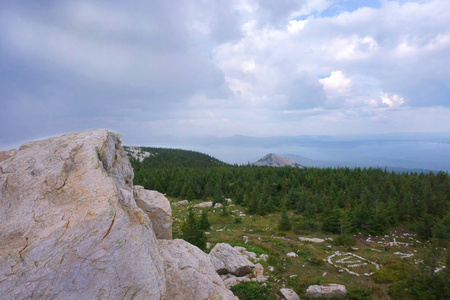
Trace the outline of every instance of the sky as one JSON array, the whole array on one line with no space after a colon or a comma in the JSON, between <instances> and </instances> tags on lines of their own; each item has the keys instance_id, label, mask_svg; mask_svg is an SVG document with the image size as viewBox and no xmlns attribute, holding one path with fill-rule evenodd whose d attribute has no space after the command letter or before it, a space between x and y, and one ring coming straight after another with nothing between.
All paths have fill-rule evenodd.
<instances>
[{"instance_id":1,"label":"sky","mask_svg":"<svg viewBox=\"0 0 450 300\"><path fill-rule=\"evenodd\" d=\"M127 144L145 145L161 136L205 136L222 137L241 135L257 137L315 135L412 133L450 133L450 0L389 1L367 0L244 0L110 1L18 0L0 2L0 149L16 147L26 141L90 128L105 128L119 133Z\"/></svg>"}]
</instances>

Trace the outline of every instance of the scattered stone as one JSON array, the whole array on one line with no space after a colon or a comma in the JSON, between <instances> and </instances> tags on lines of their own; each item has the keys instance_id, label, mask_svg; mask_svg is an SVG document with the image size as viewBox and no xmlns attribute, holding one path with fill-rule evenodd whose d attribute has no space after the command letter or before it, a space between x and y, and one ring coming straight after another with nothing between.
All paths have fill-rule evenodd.
<instances>
[{"instance_id":1,"label":"scattered stone","mask_svg":"<svg viewBox=\"0 0 450 300\"><path fill-rule=\"evenodd\" d=\"M221 208L224 206L220 203L216 203L214 206L214 208Z\"/></svg>"},{"instance_id":2,"label":"scattered stone","mask_svg":"<svg viewBox=\"0 0 450 300\"><path fill-rule=\"evenodd\" d=\"M412 253L408 254L408 253L395 252L394 255L400 255L402 259L407 258L414 256L414 254Z\"/></svg>"},{"instance_id":3,"label":"scattered stone","mask_svg":"<svg viewBox=\"0 0 450 300\"><path fill-rule=\"evenodd\" d=\"M127 151L126 151L130 156L135 158L136 159L140 162L142 162L146 157L153 156L153 154L149 152L145 151L141 151L143 150L139 147L133 146L129 146Z\"/></svg>"},{"instance_id":4,"label":"scattered stone","mask_svg":"<svg viewBox=\"0 0 450 300\"><path fill-rule=\"evenodd\" d=\"M283 295L286 300L300 300L299 296L291 289L283 288L281 289L280 290L281 294Z\"/></svg>"},{"instance_id":5,"label":"scattered stone","mask_svg":"<svg viewBox=\"0 0 450 300\"><path fill-rule=\"evenodd\" d=\"M267 261L268 257L268 255L266 254L261 254L257 260L262 260Z\"/></svg>"},{"instance_id":6,"label":"scattered stone","mask_svg":"<svg viewBox=\"0 0 450 300\"><path fill-rule=\"evenodd\" d=\"M336 284L327 284L325 285L312 285L307 288L305 295L306 297L317 298L345 298L346 296L346 289L344 285Z\"/></svg>"},{"instance_id":7,"label":"scattered stone","mask_svg":"<svg viewBox=\"0 0 450 300\"><path fill-rule=\"evenodd\" d=\"M298 255L296 253L292 252L285 254L289 257L298 257Z\"/></svg>"},{"instance_id":8,"label":"scattered stone","mask_svg":"<svg viewBox=\"0 0 450 300\"><path fill-rule=\"evenodd\" d=\"M357 276L365 275L366 276L371 276L370 273L365 273L361 274L356 272L350 271L349 268L354 268L364 266L366 266L370 264L374 265L377 270L380 268L378 264L355 254L350 252L345 253L341 253L337 251L329 256L326 260L329 264L333 265L340 269L344 270L350 274ZM334 262L333 263L332 258L336 256L342 256L344 257ZM356 260L349 261L352 258L356 258Z\"/></svg>"},{"instance_id":9,"label":"scattered stone","mask_svg":"<svg viewBox=\"0 0 450 300\"><path fill-rule=\"evenodd\" d=\"M269 271L274 272L274 267L272 266L270 266L268 267Z\"/></svg>"}]
</instances>

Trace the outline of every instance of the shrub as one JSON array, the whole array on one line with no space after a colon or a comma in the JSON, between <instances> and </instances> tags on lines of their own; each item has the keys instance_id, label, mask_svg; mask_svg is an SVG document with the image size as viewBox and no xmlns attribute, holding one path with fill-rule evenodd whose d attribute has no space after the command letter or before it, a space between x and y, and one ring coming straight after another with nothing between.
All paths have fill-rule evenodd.
<instances>
[{"instance_id":1,"label":"shrub","mask_svg":"<svg viewBox=\"0 0 450 300\"><path fill-rule=\"evenodd\" d=\"M389 265L380 269L381 270L377 270L373 276L373 280L377 283L389 283L403 279L407 276L408 269L406 265L402 264L392 264L394 265Z\"/></svg>"},{"instance_id":2,"label":"shrub","mask_svg":"<svg viewBox=\"0 0 450 300\"><path fill-rule=\"evenodd\" d=\"M313 220L307 219L295 223L294 228L294 233L299 234L303 233L305 231L315 231L317 230L317 226L315 222Z\"/></svg>"},{"instance_id":3,"label":"shrub","mask_svg":"<svg viewBox=\"0 0 450 300\"><path fill-rule=\"evenodd\" d=\"M286 208L283 208L282 214L278 224L278 227L280 231L290 231L292 227Z\"/></svg>"},{"instance_id":4,"label":"shrub","mask_svg":"<svg viewBox=\"0 0 450 300\"><path fill-rule=\"evenodd\" d=\"M357 243L356 242L352 237L344 235L343 235L336 237L334 240L334 244L338 246L353 246Z\"/></svg>"},{"instance_id":5,"label":"shrub","mask_svg":"<svg viewBox=\"0 0 450 300\"><path fill-rule=\"evenodd\" d=\"M268 253L261 248L255 245L245 244L233 242L229 242L227 243L234 247L235 246L243 247L246 248L247 251L256 253L258 257L262 254L266 254Z\"/></svg>"},{"instance_id":6,"label":"shrub","mask_svg":"<svg viewBox=\"0 0 450 300\"><path fill-rule=\"evenodd\" d=\"M353 289L350 289L347 294L348 299L351 300L367 300L372 299L371 292L370 290L362 288L357 288Z\"/></svg>"},{"instance_id":7,"label":"shrub","mask_svg":"<svg viewBox=\"0 0 450 300\"><path fill-rule=\"evenodd\" d=\"M269 284L263 285L258 282L252 281L248 282L243 282L232 287L231 286L231 291L241 300L261 300L265 299L269 300L276 299L274 294Z\"/></svg>"}]
</instances>

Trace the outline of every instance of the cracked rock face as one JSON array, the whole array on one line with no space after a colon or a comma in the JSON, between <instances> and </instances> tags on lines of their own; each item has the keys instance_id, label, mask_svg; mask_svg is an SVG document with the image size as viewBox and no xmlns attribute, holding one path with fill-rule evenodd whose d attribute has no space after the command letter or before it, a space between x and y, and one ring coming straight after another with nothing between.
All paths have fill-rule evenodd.
<instances>
[{"instance_id":1,"label":"cracked rock face","mask_svg":"<svg viewBox=\"0 0 450 300\"><path fill-rule=\"evenodd\" d=\"M133 173L119 138L105 130L95 130L75 133L41 141L26 143L12 157L0 162L0 295L18 299L35 298L79 299L112 298L160 299L166 290L164 264L150 220L142 210L137 207L132 188Z\"/></svg>"},{"instance_id":2,"label":"cracked rock face","mask_svg":"<svg viewBox=\"0 0 450 300\"><path fill-rule=\"evenodd\" d=\"M172 239L172 213L170 203L169 201L163 194L156 191L146 190L141 186L134 186L133 190L137 205L140 208L145 212L152 222L153 229L158 239Z\"/></svg>"}]
</instances>

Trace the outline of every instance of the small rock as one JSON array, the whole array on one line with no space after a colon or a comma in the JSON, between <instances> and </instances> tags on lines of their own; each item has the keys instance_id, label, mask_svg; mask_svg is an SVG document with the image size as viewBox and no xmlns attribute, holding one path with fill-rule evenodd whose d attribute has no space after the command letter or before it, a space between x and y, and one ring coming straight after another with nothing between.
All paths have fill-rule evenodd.
<instances>
[{"instance_id":1,"label":"small rock","mask_svg":"<svg viewBox=\"0 0 450 300\"><path fill-rule=\"evenodd\" d=\"M256 277L263 276L264 270L263 266L262 265L258 263L259 264L256 264L254 269L253 270L253 275Z\"/></svg>"},{"instance_id":2,"label":"small rock","mask_svg":"<svg viewBox=\"0 0 450 300\"><path fill-rule=\"evenodd\" d=\"M183 200L178 202L173 202L172 205L173 206L185 205L189 204L189 201L187 200Z\"/></svg>"},{"instance_id":3,"label":"small rock","mask_svg":"<svg viewBox=\"0 0 450 300\"><path fill-rule=\"evenodd\" d=\"M287 299L285 300L300 300L299 296L291 289L283 288L281 289L280 290L281 294Z\"/></svg>"},{"instance_id":4,"label":"small rock","mask_svg":"<svg viewBox=\"0 0 450 300\"><path fill-rule=\"evenodd\" d=\"M212 207L212 201L209 201L205 202L194 205L194 207L199 208L205 208Z\"/></svg>"},{"instance_id":5,"label":"small rock","mask_svg":"<svg viewBox=\"0 0 450 300\"><path fill-rule=\"evenodd\" d=\"M324 239L316 238L311 238L299 237L298 239L302 241L312 242L317 243L321 243L325 241Z\"/></svg>"},{"instance_id":6,"label":"small rock","mask_svg":"<svg viewBox=\"0 0 450 300\"><path fill-rule=\"evenodd\" d=\"M344 285L336 284L328 284L324 285L312 285L308 287L306 292L305 295L306 297L317 298L345 298L346 296L346 289Z\"/></svg>"}]
</instances>

